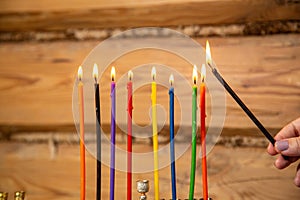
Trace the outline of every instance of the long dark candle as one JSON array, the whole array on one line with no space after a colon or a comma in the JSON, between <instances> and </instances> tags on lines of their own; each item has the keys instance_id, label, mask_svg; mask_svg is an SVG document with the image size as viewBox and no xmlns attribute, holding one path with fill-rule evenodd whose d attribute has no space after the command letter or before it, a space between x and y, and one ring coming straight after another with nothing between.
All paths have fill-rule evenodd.
<instances>
[{"instance_id":1,"label":"long dark candle","mask_svg":"<svg viewBox=\"0 0 300 200\"><path fill-rule=\"evenodd\" d=\"M228 84L219 73L215 67L213 65L211 59L210 49L208 41L207 40L206 47L206 59L207 65L211 68L212 72L214 75L216 77L226 90L239 105L253 122L261 131L268 140L274 146L276 141L275 140L272 136L261 123L250 110L243 102L239 97ZM288 157L283 155L282 155L284 159L288 159Z\"/></svg>"},{"instance_id":2,"label":"long dark candle","mask_svg":"<svg viewBox=\"0 0 300 200\"><path fill-rule=\"evenodd\" d=\"M114 196L115 178L115 130L116 126L115 122L116 108L116 101L115 92L116 94L115 87L115 69L116 68L112 67L111 78L112 78L111 87L111 95L110 93L111 99L111 151L110 170L110 200L114 200Z\"/></svg>"},{"instance_id":3,"label":"long dark candle","mask_svg":"<svg viewBox=\"0 0 300 200\"><path fill-rule=\"evenodd\" d=\"M174 78L172 74L170 77L169 83L170 81L171 86L169 90L169 104L170 130L170 151L171 169L172 195L172 199L175 200L177 199L176 190L176 179L175 160L175 150L174 131L174 88L173 86Z\"/></svg>"},{"instance_id":4,"label":"long dark candle","mask_svg":"<svg viewBox=\"0 0 300 200\"><path fill-rule=\"evenodd\" d=\"M224 87L227 91L232 97L240 106L248 116L255 124L261 131L265 136L273 145L275 144L275 140L271 135L260 122L255 116L243 102L222 77L219 73L214 67L212 70L212 71L215 76ZM209 66L211 66L210 63Z\"/></svg>"},{"instance_id":5,"label":"long dark candle","mask_svg":"<svg viewBox=\"0 0 300 200\"><path fill-rule=\"evenodd\" d=\"M128 133L127 138L127 200L131 200L132 198L132 108L133 110L132 101L132 75L133 77L132 71L129 71L128 74L128 81L127 85L128 95L127 99L128 103L127 108L127 135Z\"/></svg>"},{"instance_id":6,"label":"long dark candle","mask_svg":"<svg viewBox=\"0 0 300 200\"><path fill-rule=\"evenodd\" d=\"M94 64L93 76L95 80L95 85L94 83L95 89L95 103L96 121L96 138L97 144L96 142L97 156L97 167L96 194L96 200L100 200L101 198L101 129L100 106L100 95L99 91L98 74L98 68L96 64Z\"/></svg>"}]
</instances>

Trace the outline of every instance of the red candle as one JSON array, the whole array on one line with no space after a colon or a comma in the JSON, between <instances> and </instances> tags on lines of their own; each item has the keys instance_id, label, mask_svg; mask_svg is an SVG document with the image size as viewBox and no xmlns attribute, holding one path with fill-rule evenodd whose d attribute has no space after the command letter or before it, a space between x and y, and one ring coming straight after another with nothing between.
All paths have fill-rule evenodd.
<instances>
[{"instance_id":1,"label":"red candle","mask_svg":"<svg viewBox=\"0 0 300 200\"><path fill-rule=\"evenodd\" d=\"M202 65L201 74L200 94L200 117L201 123L200 121L201 127L201 142L202 162L202 172L203 192L203 199L206 200L208 199L208 192L207 173L207 169L206 150L206 130L205 123L206 113L205 100L206 94L205 96L206 90L205 80L206 72L205 66L204 64Z\"/></svg>"},{"instance_id":2,"label":"red candle","mask_svg":"<svg viewBox=\"0 0 300 200\"><path fill-rule=\"evenodd\" d=\"M127 119L127 132L128 136L127 146L127 200L131 200L132 198L132 108L133 110L132 101L132 82L133 74L131 70L128 73L128 84L127 82L128 97L127 114L128 112Z\"/></svg>"}]
</instances>

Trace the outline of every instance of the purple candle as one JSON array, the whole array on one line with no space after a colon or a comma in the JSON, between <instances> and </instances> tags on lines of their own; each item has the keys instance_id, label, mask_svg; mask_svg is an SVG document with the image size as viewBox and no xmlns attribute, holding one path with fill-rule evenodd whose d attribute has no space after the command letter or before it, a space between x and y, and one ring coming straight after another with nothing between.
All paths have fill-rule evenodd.
<instances>
[{"instance_id":1,"label":"purple candle","mask_svg":"<svg viewBox=\"0 0 300 200\"><path fill-rule=\"evenodd\" d=\"M112 79L111 86L111 151L110 170L110 200L114 200L114 195L115 177L115 130L116 126L115 121L116 112L116 108L115 83L115 69L116 68L112 67L111 72L111 81Z\"/></svg>"}]
</instances>

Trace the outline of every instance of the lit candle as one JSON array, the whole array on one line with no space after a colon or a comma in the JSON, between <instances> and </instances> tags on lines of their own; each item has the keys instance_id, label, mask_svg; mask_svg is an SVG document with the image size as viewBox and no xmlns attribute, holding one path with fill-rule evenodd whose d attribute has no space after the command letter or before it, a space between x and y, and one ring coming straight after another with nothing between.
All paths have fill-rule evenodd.
<instances>
[{"instance_id":1,"label":"lit candle","mask_svg":"<svg viewBox=\"0 0 300 200\"><path fill-rule=\"evenodd\" d=\"M155 200L159 200L159 183L158 164L158 142L157 125L156 106L156 84L155 80L156 76L156 70L154 66L152 69L151 75L152 77L152 91L151 95L152 105L152 119L153 137L153 144L154 162L154 178Z\"/></svg>"},{"instance_id":2,"label":"lit candle","mask_svg":"<svg viewBox=\"0 0 300 200\"><path fill-rule=\"evenodd\" d=\"M78 69L78 81L79 79L78 88L79 106L80 126L80 198L81 200L85 200L85 189L86 191L85 185L86 181L85 170L85 156L84 137L84 105L83 86L82 79L83 75L83 71L81 65Z\"/></svg>"},{"instance_id":3,"label":"lit candle","mask_svg":"<svg viewBox=\"0 0 300 200\"><path fill-rule=\"evenodd\" d=\"M203 199L206 200L208 199L208 192L207 173L207 169L206 150L206 129L205 125L206 111L205 103L206 93L206 88L205 81L206 71L205 64L202 65L201 74L200 94L200 106L201 134L201 142L202 162L202 173L203 193Z\"/></svg>"},{"instance_id":4,"label":"lit candle","mask_svg":"<svg viewBox=\"0 0 300 200\"><path fill-rule=\"evenodd\" d=\"M101 126L100 109L100 95L99 91L98 74L98 67L96 63L94 64L93 73L93 77L95 81L95 104L96 122L96 136L97 144L96 142L97 156L97 174L96 193L96 199L99 200L101 199L101 131L100 124Z\"/></svg>"},{"instance_id":5,"label":"lit candle","mask_svg":"<svg viewBox=\"0 0 300 200\"><path fill-rule=\"evenodd\" d=\"M174 131L174 89L173 85L174 81L174 77L173 74L171 74L169 79L170 85L169 94L170 100L169 105L170 129L170 153L171 167L171 171L172 189L172 199L175 200L177 199L176 190L176 179L175 160L175 150Z\"/></svg>"},{"instance_id":6,"label":"lit candle","mask_svg":"<svg viewBox=\"0 0 300 200\"><path fill-rule=\"evenodd\" d=\"M131 200L132 198L132 112L133 108L132 103L132 82L133 74L131 70L128 73L128 80L127 87L128 93L127 104L128 102L127 109L127 114L128 112L127 119L127 139L128 137L127 146L127 200Z\"/></svg>"},{"instance_id":7,"label":"lit candle","mask_svg":"<svg viewBox=\"0 0 300 200\"><path fill-rule=\"evenodd\" d=\"M194 200L194 189L195 180L196 160L196 147L197 137L196 133L197 131L197 79L198 77L197 72L197 68L194 64L193 73L193 82L194 84L192 90L192 150L191 163L190 180L189 199L190 200Z\"/></svg>"},{"instance_id":8,"label":"lit candle","mask_svg":"<svg viewBox=\"0 0 300 200\"><path fill-rule=\"evenodd\" d=\"M116 99L115 92L116 94L115 83L115 69L116 68L112 67L111 72L111 81L112 79L111 86L111 95L110 93L111 99L111 151L110 170L110 200L114 200L114 195L115 177L115 133L116 135L115 130L116 126L115 122L116 114Z\"/></svg>"}]
</instances>

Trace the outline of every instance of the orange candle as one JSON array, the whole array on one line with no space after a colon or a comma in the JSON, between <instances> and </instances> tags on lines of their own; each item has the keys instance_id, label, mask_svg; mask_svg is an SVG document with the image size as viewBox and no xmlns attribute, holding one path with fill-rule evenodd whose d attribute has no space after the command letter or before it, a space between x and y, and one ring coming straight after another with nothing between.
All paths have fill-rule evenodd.
<instances>
[{"instance_id":1,"label":"orange candle","mask_svg":"<svg viewBox=\"0 0 300 200\"><path fill-rule=\"evenodd\" d=\"M208 192L207 173L207 169L206 150L206 128L205 126L206 110L205 108L206 88L205 82L206 70L204 63L202 66L201 73L200 96L200 106L201 132L201 142L202 162L202 172L203 192L203 199L206 200L208 199Z\"/></svg>"},{"instance_id":2,"label":"orange candle","mask_svg":"<svg viewBox=\"0 0 300 200\"><path fill-rule=\"evenodd\" d=\"M84 106L83 87L82 79L83 73L81 65L78 70L78 82L79 80L78 86L78 90L79 106L80 126L80 198L81 200L85 200L85 186L86 182L85 171L85 155L84 136Z\"/></svg>"}]
</instances>

